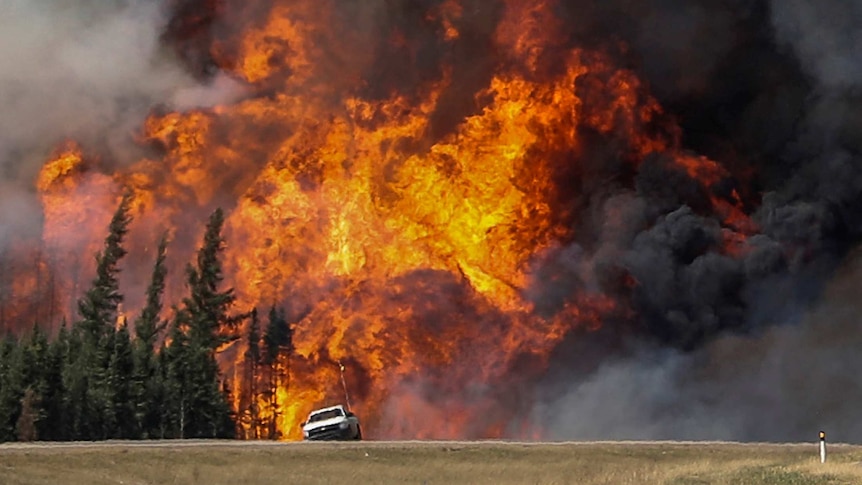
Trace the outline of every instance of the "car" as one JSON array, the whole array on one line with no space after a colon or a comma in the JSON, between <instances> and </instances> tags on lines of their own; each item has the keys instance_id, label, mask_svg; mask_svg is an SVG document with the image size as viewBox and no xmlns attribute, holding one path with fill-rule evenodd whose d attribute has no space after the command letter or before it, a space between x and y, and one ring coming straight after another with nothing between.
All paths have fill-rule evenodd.
<instances>
[{"instance_id":1,"label":"car","mask_svg":"<svg viewBox=\"0 0 862 485\"><path fill-rule=\"evenodd\" d=\"M305 422L301 424L304 440L362 440L362 432L358 417L342 405L337 405L314 410L308 416Z\"/></svg>"}]
</instances>

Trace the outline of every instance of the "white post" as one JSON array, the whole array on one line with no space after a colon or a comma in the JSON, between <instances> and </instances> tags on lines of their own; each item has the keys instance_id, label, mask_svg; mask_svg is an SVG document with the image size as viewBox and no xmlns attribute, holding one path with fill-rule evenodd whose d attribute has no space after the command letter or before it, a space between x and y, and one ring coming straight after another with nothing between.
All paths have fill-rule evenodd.
<instances>
[{"instance_id":1,"label":"white post","mask_svg":"<svg viewBox=\"0 0 862 485\"><path fill-rule=\"evenodd\" d=\"M349 396L345 378L344 373L345 368L339 359L338 363L340 371L341 376L341 380L343 387L345 395L346 405L348 411L352 410L351 409Z\"/></svg>"},{"instance_id":2,"label":"white post","mask_svg":"<svg viewBox=\"0 0 862 485\"><path fill-rule=\"evenodd\" d=\"M820 441L820 462L825 464L826 460L826 447L825 438L826 436L824 431L820 431L819 435Z\"/></svg>"}]
</instances>

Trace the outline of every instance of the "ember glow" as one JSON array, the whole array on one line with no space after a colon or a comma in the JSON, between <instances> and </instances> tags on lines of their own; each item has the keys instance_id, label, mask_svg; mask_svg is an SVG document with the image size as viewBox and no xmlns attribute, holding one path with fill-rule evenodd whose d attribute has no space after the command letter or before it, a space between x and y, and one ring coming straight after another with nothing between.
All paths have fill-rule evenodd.
<instances>
[{"instance_id":1,"label":"ember glow","mask_svg":"<svg viewBox=\"0 0 862 485\"><path fill-rule=\"evenodd\" d=\"M243 98L204 109L177 110L155 105L135 136L139 156L127 164L104 159L98 145L64 140L44 164L34 184L44 210L39 274L51 284L37 296L54 308L49 325L74 316L73 307L92 271L92 259L121 193L130 188L136 197L124 277L128 315L137 312L156 239L165 229L172 235L169 303L183 297L182 266L196 250L207 213L217 206L227 210L225 275L239 297L237 311L285 307L295 331L295 352L289 363L289 379L278 392L278 427L287 439L300 438L299 424L312 408L345 401L340 364L353 409L363 418L363 433L372 438L543 438L542 425L531 421L533 387L564 340L602 330L609 321L635 332L645 313L656 311L638 264L626 259L626 249L607 240L630 232L632 208L619 194L645 190L653 200L665 200L664 192L685 194L647 214L638 231L690 219L705 220L700 254L737 263L752 254L751 238L762 230L751 218L757 198L739 189L739 177L722 163L684 148L681 129L625 61L629 48L621 40L581 45L568 36L560 5L550 0L488 2L445 0L404 7L399 23L341 1L273 1L186 2L164 40L186 58L203 59L244 88ZM236 397L247 387L241 340L220 354L224 373ZM13 271L14 293L37 293L32 271ZM642 182L648 173L671 174L653 186ZM3 301L7 320L26 310ZM560 261L571 261L572 247L580 247L576 263L562 271ZM598 265L599 255L620 260L613 268ZM626 240L635 248L649 240L632 236Z\"/></svg>"}]
</instances>

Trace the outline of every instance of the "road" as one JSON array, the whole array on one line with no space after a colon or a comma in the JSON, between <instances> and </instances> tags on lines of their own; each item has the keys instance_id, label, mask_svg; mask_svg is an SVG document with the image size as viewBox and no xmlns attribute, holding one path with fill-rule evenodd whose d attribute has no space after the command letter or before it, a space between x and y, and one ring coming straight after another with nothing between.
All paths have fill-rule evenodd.
<instances>
[{"instance_id":1,"label":"road","mask_svg":"<svg viewBox=\"0 0 862 485\"><path fill-rule=\"evenodd\" d=\"M216 440L189 440L160 440L128 441L119 440L86 442L13 442L0 444L0 452L7 450L27 450L60 448L77 449L110 448L163 448L254 447L268 448L277 447L325 447L329 446L343 448L402 448L419 447L502 446L524 447L537 446L589 446L613 444L618 445L694 445L698 446L709 445L760 446L811 446L813 443L767 443L720 441L571 441L549 442L493 440L464 441L440 440L378 441L371 440L361 441L330 441L320 442L284 441ZM841 446L841 443L830 443L830 446Z\"/></svg>"}]
</instances>

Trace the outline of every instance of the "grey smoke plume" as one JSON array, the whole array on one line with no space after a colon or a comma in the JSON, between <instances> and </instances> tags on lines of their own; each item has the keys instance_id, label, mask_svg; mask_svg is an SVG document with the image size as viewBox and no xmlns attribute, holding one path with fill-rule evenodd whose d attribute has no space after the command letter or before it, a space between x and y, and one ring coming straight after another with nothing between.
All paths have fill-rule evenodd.
<instances>
[{"instance_id":1,"label":"grey smoke plume","mask_svg":"<svg viewBox=\"0 0 862 485\"><path fill-rule=\"evenodd\" d=\"M0 120L0 167L7 176L29 182L52 143L64 138L92 139L97 136L117 148L127 145L132 135L153 105L163 103L188 107L192 104L204 105L216 102L230 89L221 82L207 96L202 94L205 89L186 72L159 43L159 36L166 21L161 2L76 0L63 2L31 2L23 0L11 0L0 5L0 98L4 107Z\"/></svg>"},{"instance_id":2,"label":"grey smoke plume","mask_svg":"<svg viewBox=\"0 0 862 485\"><path fill-rule=\"evenodd\" d=\"M838 277L829 284L822 300L795 325L776 326L754 335L726 335L693 352L683 353L666 349L639 349L631 355L609 359L590 375L576 384L557 388L549 387L534 411L534 417L546 425L553 439L666 439L776 441L813 441L819 429L827 430L834 441L858 442L862 432L857 410L862 399L862 387L856 378L862 370L858 349L862 342L862 330L857 321L861 309L856 290L862 270L862 258L855 254Z\"/></svg>"},{"instance_id":3,"label":"grey smoke plume","mask_svg":"<svg viewBox=\"0 0 862 485\"><path fill-rule=\"evenodd\" d=\"M809 2L802 0L772 0L772 19L778 40L786 46L790 46L808 72L813 76L827 89L852 87L862 82L862 64L859 60L859 52L862 47L862 4L852 1L848 2L832 0Z\"/></svg>"},{"instance_id":4,"label":"grey smoke plume","mask_svg":"<svg viewBox=\"0 0 862 485\"><path fill-rule=\"evenodd\" d=\"M5 235L25 232L40 220L40 211L32 192L34 178L52 148L63 139L72 138L87 144L96 143L112 158L111 163L129 163L132 138L153 106L162 105L182 109L222 102L240 93L238 85L224 76L218 76L206 83L195 80L159 41L167 20L164 1L123 0L75 0L35 2L27 0L10 0L0 3L0 127L0 178L4 186L0 206L0 244Z\"/></svg>"},{"instance_id":5,"label":"grey smoke plume","mask_svg":"<svg viewBox=\"0 0 862 485\"><path fill-rule=\"evenodd\" d=\"M698 211L704 195L659 159L645 161L636 177L635 190L618 186L606 190L618 193L598 206L611 207L622 197L640 202L627 205L628 230L594 224L596 252L565 250L582 258L573 281L605 281L603 288L630 302L638 317L621 325L611 321L601 335L581 335L582 342L561 350L558 365L541 387L534 416L557 439L710 439L800 441L813 439L819 429L831 430L838 441L860 442L862 433L857 417L862 391L854 378L862 369L857 350L861 339L856 291L862 266L858 254L846 257L862 236L862 147L859 143L862 70L857 51L862 40L862 8L858 2L748 1L704 1L696 3L669 1L651 3L641 20L624 7L613 33L630 41L639 71L654 85L662 103L680 116L686 147L720 160L732 169L734 159L753 168L758 235L748 238L746 252L734 258L720 253L721 227ZM611 26L613 6L604 5L587 24ZM616 286L615 273L629 274L639 283L629 293ZM608 351L601 355L578 355L593 342ZM584 278L584 260L593 273ZM713 39L703 33L724 32Z\"/></svg>"}]
</instances>

